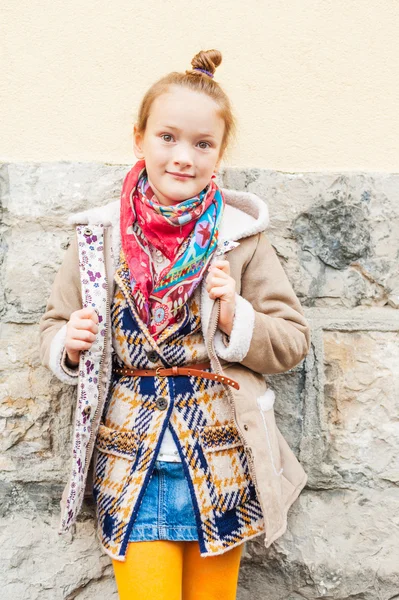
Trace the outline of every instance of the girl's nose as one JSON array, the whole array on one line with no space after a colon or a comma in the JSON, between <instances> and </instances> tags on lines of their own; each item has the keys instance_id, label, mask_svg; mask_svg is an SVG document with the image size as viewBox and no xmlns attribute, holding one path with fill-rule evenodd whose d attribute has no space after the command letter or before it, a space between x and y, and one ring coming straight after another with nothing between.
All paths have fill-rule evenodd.
<instances>
[{"instance_id":1,"label":"girl's nose","mask_svg":"<svg viewBox=\"0 0 399 600\"><path fill-rule=\"evenodd\" d=\"M177 164L187 166L187 165L191 165L193 162L192 154L190 149L185 145L179 145L176 149L174 156L174 163Z\"/></svg>"}]
</instances>

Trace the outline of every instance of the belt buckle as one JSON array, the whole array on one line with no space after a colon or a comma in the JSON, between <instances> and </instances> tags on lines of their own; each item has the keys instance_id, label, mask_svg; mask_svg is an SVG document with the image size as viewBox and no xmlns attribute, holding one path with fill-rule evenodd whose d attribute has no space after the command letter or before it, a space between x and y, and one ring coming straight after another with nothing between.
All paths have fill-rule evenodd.
<instances>
[{"instance_id":1,"label":"belt buckle","mask_svg":"<svg viewBox=\"0 0 399 600\"><path fill-rule=\"evenodd\" d=\"M163 369L165 367L158 366L156 369L156 376L161 377L165 377L165 375L161 375L159 371Z\"/></svg>"}]
</instances>

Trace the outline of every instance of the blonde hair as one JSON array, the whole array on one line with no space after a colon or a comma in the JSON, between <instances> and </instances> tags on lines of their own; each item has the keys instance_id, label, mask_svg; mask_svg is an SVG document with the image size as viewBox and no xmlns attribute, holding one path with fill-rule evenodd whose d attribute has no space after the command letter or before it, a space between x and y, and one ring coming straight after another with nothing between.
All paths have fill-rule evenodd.
<instances>
[{"instance_id":1,"label":"blonde hair","mask_svg":"<svg viewBox=\"0 0 399 600\"><path fill-rule=\"evenodd\" d=\"M148 90L144 96L140 105L137 120L137 128L139 133L144 134L149 116L152 104L157 97L169 90L169 86L174 85L178 85L195 91L204 93L215 101L219 106L219 114L223 118L225 126L220 152L220 157L222 157L231 140L236 135L236 121L232 111L231 105L228 97L219 84L212 77L207 74L195 69L203 69L213 74L222 61L222 55L217 49L198 52L191 61L192 69L184 71L186 73L175 72L171 72L154 83Z\"/></svg>"}]
</instances>

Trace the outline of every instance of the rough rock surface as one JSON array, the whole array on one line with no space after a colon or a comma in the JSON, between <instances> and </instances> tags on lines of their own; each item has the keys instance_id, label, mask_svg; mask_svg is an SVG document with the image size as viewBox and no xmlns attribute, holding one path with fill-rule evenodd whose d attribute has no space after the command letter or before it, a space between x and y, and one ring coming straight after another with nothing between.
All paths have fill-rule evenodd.
<instances>
[{"instance_id":1,"label":"rough rock surface","mask_svg":"<svg viewBox=\"0 0 399 600\"><path fill-rule=\"evenodd\" d=\"M305 310L312 329L312 347L306 359L289 373L267 377L276 394L277 423L309 475L308 485L290 510L287 532L266 551L261 536L246 544L239 577L238 600L317 600L393 600L399 598L399 274L399 175L372 173L318 173L294 174L255 169L226 169L218 181L225 187L254 192L267 201L271 218L268 235ZM59 502L68 469L74 406L74 389L61 383L39 363L37 322L43 312L54 276L73 232L66 224L67 214L119 198L122 179L130 166L59 162L38 164L0 164L0 429L1 433L0 532L2 599L57 600L118 599L111 562L100 550L94 532L94 508L88 499L71 535L58 536Z\"/></svg>"}]
</instances>

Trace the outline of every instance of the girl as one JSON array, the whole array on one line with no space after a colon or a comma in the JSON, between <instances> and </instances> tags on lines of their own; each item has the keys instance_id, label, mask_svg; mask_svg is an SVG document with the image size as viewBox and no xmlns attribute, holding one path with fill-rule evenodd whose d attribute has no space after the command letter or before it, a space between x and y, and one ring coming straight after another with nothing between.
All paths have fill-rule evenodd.
<instances>
[{"instance_id":1,"label":"girl","mask_svg":"<svg viewBox=\"0 0 399 600\"><path fill-rule=\"evenodd\" d=\"M96 506L98 536L103 550L112 558L120 599L235 599L242 543L264 532L266 548L287 529L287 511L306 483L307 476L274 423L274 392L267 387L263 374L282 373L297 365L309 352L310 332L303 310L266 235L268 215L265 203L253 194L219 188L214 179L235 127L229 100L213 77L222 55L214 50L199 52L192 61L192 69L183 73L172 72L154 84L144 96L134 128L134 151L138 160L124 179L120 200L70 217L77 230L56 278L41 324L41 359L62 381L78 385L71 475L62 497L60 533L67 531L75 521L85 493L91 486Z\"/></svg>"}]
</instances>

